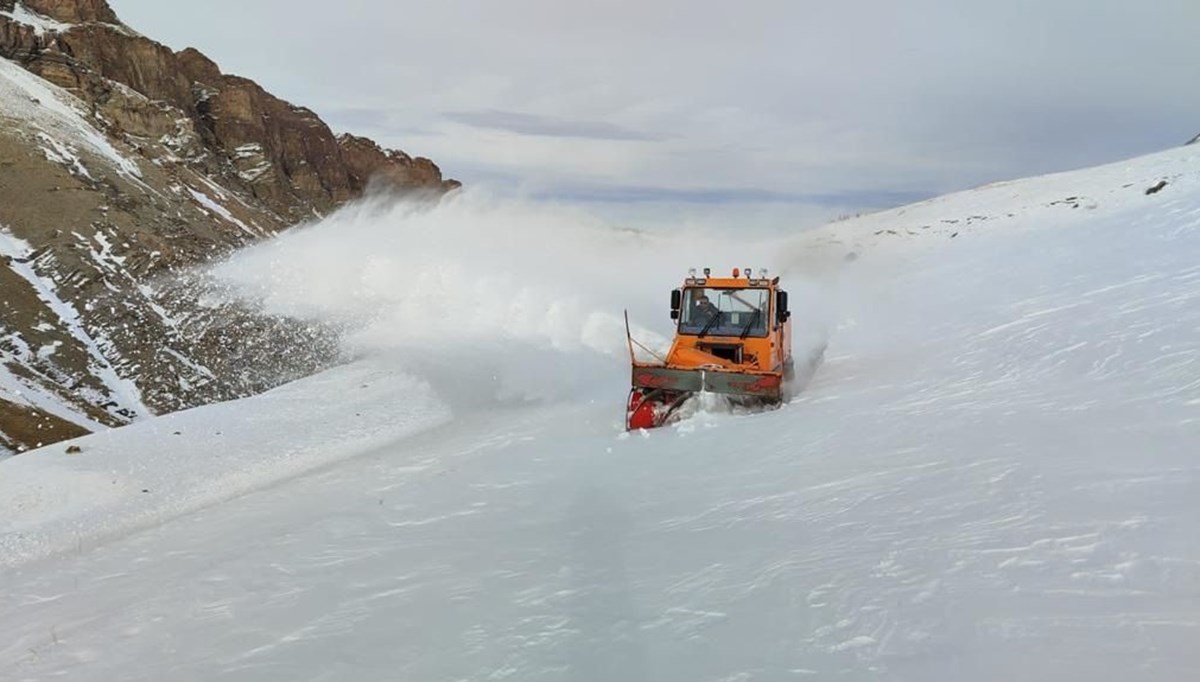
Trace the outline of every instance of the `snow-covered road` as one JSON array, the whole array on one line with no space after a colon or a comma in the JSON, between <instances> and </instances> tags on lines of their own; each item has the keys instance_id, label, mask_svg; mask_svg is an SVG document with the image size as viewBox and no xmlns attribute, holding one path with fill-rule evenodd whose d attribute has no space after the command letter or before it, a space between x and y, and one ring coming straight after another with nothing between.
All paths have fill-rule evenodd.
<instances>
[{"instance_id":1,"label":"snow-covered road","mask_svg":"<svg viewBox=\"0 0 1200 682\"><path fill-rule=\"evenodd\" d=\"M3 679L278 680L1192 680L1200 675L1200 347L1200 186L1194 175L1171 196L1134 200L1033 230L1038 220L963 233L884 265L869 252L845 267L845 282L870 282L869 295L848 296L821 370L803 395L780 411L749 415L701 413L680 426L640 436L620 433L621 377L554 405L502 403L459 410L454 420L348 460L101 545L9 568L0 578L0 669ZM968 196L954 215L971 215Z\"/></svg>"}]
</instances>

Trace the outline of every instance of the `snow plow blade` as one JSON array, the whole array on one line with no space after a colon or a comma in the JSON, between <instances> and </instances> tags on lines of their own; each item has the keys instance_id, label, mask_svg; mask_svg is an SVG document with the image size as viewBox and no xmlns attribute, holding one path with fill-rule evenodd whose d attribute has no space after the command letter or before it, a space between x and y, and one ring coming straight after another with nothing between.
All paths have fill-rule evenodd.
<instances>
[{"instance_id":1,"label":"snow plow blade","mask_svg":"<svg viewBox=\"0 0 1200 682\"><path fill-rule=\"evenodd\" d=\"M782 399L782 375L771 373L754 373L701 369L676 369L664 367L635 367L633 371L632 384L634 388L682 391L693 393L704 392L732 395L741 395L778 400Z\"/></svg>"},{"instance_id":2,"label":"snow plow blade","mask_svg":"<svg viewBox=\"0 0 1200 682\"><path fill-rule=\"evenodd\" d=\"M772 373L750 373L703 369L680 369L657 366L635 366L627 408L627 429L634 430L656 428L672 422L678 409L690 398L702 392L726 396L731 403L747 406L760 407L779 405L782 401L783 376Z\"/></svg>"}]
</instances>

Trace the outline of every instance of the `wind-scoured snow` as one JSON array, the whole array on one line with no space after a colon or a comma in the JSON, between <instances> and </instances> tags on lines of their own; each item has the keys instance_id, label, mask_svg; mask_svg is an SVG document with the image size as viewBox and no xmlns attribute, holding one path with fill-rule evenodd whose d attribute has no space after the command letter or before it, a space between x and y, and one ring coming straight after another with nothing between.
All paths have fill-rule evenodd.
<instances>
[{"instance_id":1,"label":"wind-scoured snow","mask_svg":"<svg viewBox=\"0 0 1200 682\"><path fill-rule=\"evenodd\" d=\"M133 518L133 488L112 499L90 475L145 461L155 473L178 461L160 451L175 446L192 458L310 446L321 419L344 429L367 367L418 375L424 380L383 379L397 390L352 424L368 430L446 405L452 421L413 436L345 444L358 457L98 546L85 528L71 554L8 568L0 598L0 666L18 678L125 679L702 680L1193 680L1200 674L1200 508L1200 151L1193 146L1098 169L992 186L774 241L614 230L567 211L544 211L470 196L429 210L363 205L235 258L219 273L268 308L344 323L359 364L284 389L289 407L254 398L228 407L229 423L250 422L245 433L221 442L200 409L83 439L78 457L51 448L0 463L0 481L60 476L112 519ZM620 426L628 377L620 309L627 304L644 333L668 336L667 293L689 265L768 267L784 276L802 349L828 343L825 360L802 395L777 411L743 415L702 408L683 424L649 433L625 434ZM26 530L63 542L64 533L28 514ZM166 422L182 435L147 436ZM163 521L171 507L147 501Z\"/></svg>"},{"instance_id":2,"label":"wind-scoured snow","mask_svg":"<svg viewBox=\"0 0 1200 682\"><path fill-rule=\"evenodd\" d=\"M78 311L58 294L56 285L52 280L37 273L30 262L34 251L28 244L13 236L0 225L0 256L8 258L8 267L31 286L40 300L57 316L60 323L80 344L90 357L92 371L108 390L115 407L126 410L136 418L148 417L154 413L144 404L140 391L132 380L121 376L101 348L101 341L89 334Z\"/></svg>"},{"instance_id":3,"label":"wind-scoured snow","mask_svg":"<svg viewBox=\"0 0 1200 682\"><path fill-rule=\"evenodd\" d=\"M9 119L38 135L49 158L56 160L51 153L62 157L60 162L77 171L83 168L77 157L77 150L85 149L107 163L114 170L127 179L140 183L141 173L136 162L119 152L100 131L89 122L85 105L72 95L26 71L11 61L0 58L0 118Z\"/></svg>"},{"instance_id":4,"label":"wind-scoured snow","mask_svg":"<svg viewBox=\"0 0 1200 682\"><path fill-rule=\"evenodd\" d=\"M25 381L14 374L0 361L0 397L15 404L28 406L36 408L94 432L102 431L108 428L69 406L66 402L41 388L34 382Z\"/></svg>"},{"instance_id":5,"label":"wind-scoured snow","mask_svg":"<svg viewBox=\"0 0 1200 682\"><path fill-rule=\"evenodd\" d=\"M237 227L247 234L253 237L261 237L262 235L250 229L244 222L237 218L224 207L219 204L203 192L188 188L189 193L201 206L215 214L229 223Z\"/></svg>"},{"instance_id":6,"label":"wind-scoured snow","mask_svg":"<svg viewBox=\"0 0 1200 682\"><path fill-rule=\"evenodd\" d=\"M92 177L75 152L43 132L38 132L37 139L43 145L41 149L48 160L68 167L72 173L83 178L92 179Z\"/></svg>"}]
</instances>

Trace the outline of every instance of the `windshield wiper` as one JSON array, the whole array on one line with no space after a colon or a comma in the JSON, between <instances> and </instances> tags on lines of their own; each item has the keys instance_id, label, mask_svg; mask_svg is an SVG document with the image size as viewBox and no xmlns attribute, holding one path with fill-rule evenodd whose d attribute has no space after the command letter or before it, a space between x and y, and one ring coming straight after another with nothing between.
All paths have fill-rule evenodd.
<instances>
[{"instance_id":1,"label":"windshield wiper","mask_svg":"<svg viewBox=\"0 0 1200 682\"><path fill-rule=\"evenodd\" d=\"M743 329L740 335L740 339L746 339L749 335L751 330L761 316L761 309L756 308L753 313L749 321Z\"/></svg>"},{"instance_id":2,"label":"windshield wiper","mask_svg":"<svg viewBox=\"0 0 1200 682\"><path fill-rule=\"evenodd\" d=\"M721 315L720 310L714 312L710 319L698 334L698 338L704 337L720 319Z\"/></svg>"}]
</instances>

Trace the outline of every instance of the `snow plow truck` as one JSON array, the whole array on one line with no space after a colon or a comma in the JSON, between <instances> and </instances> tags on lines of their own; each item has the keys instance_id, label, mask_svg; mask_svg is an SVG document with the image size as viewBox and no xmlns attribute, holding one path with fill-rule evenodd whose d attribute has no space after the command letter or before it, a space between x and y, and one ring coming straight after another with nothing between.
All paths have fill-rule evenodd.
<instances>
[{"instance_id":1,"label":"snow plow truck","mask_svg":"<svg viewBox=\"0 0 1200 682\"><path fill-rule=\"evenodd\" d=\"M733 269L731 277L711 277L711 269L705 268L701 277L692 269L681 286L671 292L671 317L676 323L676 336L665 358L633 339L626 313L626 328L632 367L632 387L628 398L626 425L628 430L650 429L670 423L678 416L679 408L690 398L702 392L722 395L734 404L751 407L768 407L782 404L786 385L794 376L788 294L779 288L779 277L770 279L764 269L755 278L749 270ZM655 362L638 361L634 346L655 357Z\"/></svg>"}]
</instances>

